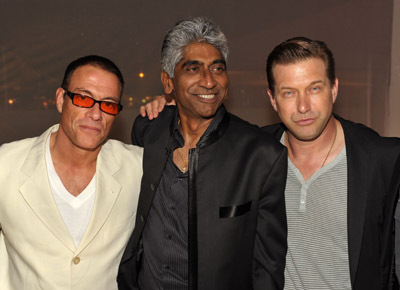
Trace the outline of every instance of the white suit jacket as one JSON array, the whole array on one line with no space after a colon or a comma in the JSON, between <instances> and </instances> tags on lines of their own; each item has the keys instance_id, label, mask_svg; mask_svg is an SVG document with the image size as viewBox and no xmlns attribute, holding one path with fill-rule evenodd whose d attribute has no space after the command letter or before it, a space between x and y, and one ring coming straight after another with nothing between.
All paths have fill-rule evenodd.
<instances>
[{"instance_id":1,"label":"white suit jacket","mask_svg":"<svg viewBox=\"0 0 400 290\"><path fill-rule=\"evenodd\" d=\"M117 289L116 279L118 267L123 251L133 230L142 173L142 149L113 140L108 140L102 147L98 156L96 174L96 193L94 209L87 229L78 247L76 248L59 212L50 189L45 158L45 144L54 126L39 137L27 139L0 146L0 223L2 230L0 237L0 290L110 290Z\"/></svg>"}]
</instances>

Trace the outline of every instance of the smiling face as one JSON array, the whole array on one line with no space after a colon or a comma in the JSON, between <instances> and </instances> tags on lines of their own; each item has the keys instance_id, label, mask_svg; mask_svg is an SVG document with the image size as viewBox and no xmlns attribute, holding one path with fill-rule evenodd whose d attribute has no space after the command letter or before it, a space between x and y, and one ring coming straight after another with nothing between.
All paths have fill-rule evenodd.
<instances>
[{"instance_id":1,"label":"smiling face","mask_svg":"<svg viewBox=\"0 0 400 290\"><path fill-rule=\"evenodd\" d=\"M83 108L73 105L72 101L69 97L65 96L65 89L59 88L56 94L56 100L57 108L61 114L60 128L57 134L65 146L74 147L91 151L100 150L101 145L105 142L108 136L115 118L116 117L100 111L99 104L95 104L92 108ZM98 67L90 65L86 65L77 68L73 73L70 79L69 85L66 89L72 92L91 97L96 100L101 100L119 103L120 99L120 87L118 79L115 75Z\"/></svg>"},{"instance_id":2,"label":"smiling face","mask_svg":"<svg viewBox=\"0 0 400 290\"><path fill-rule=\"evenodd\" d=\"M312 58L307 60L286 64L276 64L272 71L275 81L275 95L269 90L268 92L272 106L279 116L281 120L287 128L290 134L300 141L309 141L317 139L324 130L332 114L333 105L336 99L338 88L338 82L337 78L332 86L326 74L326 67L324 62L318 58Z\"/></svg>"},{"instance_id":3,"label":"smiling face","mask_svg":"<svg viewBox=\"0 0 400 290\"><path fill-rule=\"evenodd\" d=\"M210 44L204 43L191 43L185 49L184 56L182 60L176 65L173 78L170 78L165 71L162 72L161 77L165 93L170 95L172 92L175 97L181 118L204 120L212 119L227 93L228 79L225 62L220 52Z\"/></svg>"}]
</instances>

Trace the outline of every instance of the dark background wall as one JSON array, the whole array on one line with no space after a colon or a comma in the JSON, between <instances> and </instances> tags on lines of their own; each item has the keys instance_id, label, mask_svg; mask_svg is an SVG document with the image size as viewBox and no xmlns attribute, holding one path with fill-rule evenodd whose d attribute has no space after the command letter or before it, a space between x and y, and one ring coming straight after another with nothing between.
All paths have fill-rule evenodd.
<instances>
[{"instance_id":1,"label":"dark background wall","mask_svg":"<svg viewBox=\"0 0 400 290\"><path fill-rule=\"evenodd\" d=\"M58 122L59 117L54 105L54 94L61 81L65 69L69 62L83 55L98 54L112 59L121 68L127 84L123 101L125 108L118 118L112 133L112 137L128 142L131 125L140 105L145 102L147 97L162 93L159 77L160 72L159 57L162 40L168 28L181 18L192 16L206 16L215 20L221 27L229 39L231 52L228 67L230 78L230 93L226 103L228 109L251 122L262 125L277 121L277 117L270 107L266 94L265 59L275 45L292 36L304 36L325 41L333 51L337 62L337 72L340 82L339 97L334 110L343 116L370 126L382 133L385 129L388 106L393 1L359 0L283 0L279 1L265 0L233 1L229 0L167 1L117 1L95 0L79 1L47 0L0 0L0 143L38 135L51 125ZM143 79L138 76L141 71L146 75Z\"/></svg>"}]
</instances>

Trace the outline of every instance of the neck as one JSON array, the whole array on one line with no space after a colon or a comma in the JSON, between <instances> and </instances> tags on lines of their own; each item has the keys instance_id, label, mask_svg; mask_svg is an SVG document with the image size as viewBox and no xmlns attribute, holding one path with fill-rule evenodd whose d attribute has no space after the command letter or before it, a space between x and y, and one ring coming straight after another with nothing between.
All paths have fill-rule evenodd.
<instances>
[{"instance_id":1,"label":"neck","mask_svg":"<svg viewBox=\"0 0 400 290\"><path fill-rule=\"evenodd\" d=\"M53 161L53 163L62 164L69 167L84 167L89 168L96 165L97 157L101 147L93 151L86 150L78 147L74 145L69 141L67 136L61 132L60 133L61 127L57 132L53 133L50 138L50 150Z\"/></svg>"},{"instance_id":2,"label":"neck","mask_svg":"<svg viewBox=\"0 0 400 290\"><path fill-rule=\"evenodd\" d=\"M181 148L177 148L174 152L173 157L173 161L182 172L187 172L189 163L189 149L195 148L199 140L204 133L206 131L212 120L212 119L201 121L197 120L189 119L184 116L180 116L178 123L180 128L181 133L184 139L184 146Z\"/></svg>"},{"instance_id":3,"label":"neck","mask_svg":"<svg viewBox=\"0 0 400 290\"><path fill-rule=\"evenodd\" d=\"M57 132L51 135L50 144L50 151L52 158L54 167L63 184L69 193L76 197L88 186L96 171L96 162L100 147L93 151L86 150L79 148L72 144L65 134L63 134L61 127Z\"/></svg>"},{"instance_id":4,"label":"neck","mask_svg":"<svg viewBox=\"0 0 400 290\"><path fill-rule=\"evenodd\" d=\"M328 122L325 128L319 137L313 140L307 141L300 140L291 133L289 131L285 131L286 135L285 145L287 146L289 151L292 155L297 157L303 155L307 156L312 155L319 151L326 149L324 148L329 148L335 135L336 129L336 120L332 117Z\"/></svg>"},{"instance_id":5,"label":"neck","mask_svg":"<svg viewBox=\"0 0 400 290\"><path fill-rule=\"evenodd\" d=\"M181 133L185 141L185 147L192 148L196 147L196 145L199 140L206 130L211 123L213 119L205 119L199 120L186 118L182 115L180 118L180 127Z\"/></svg>"},{"instance_id":6,"label":"neck","mask_svg":"<svg viewBox=\"0 0 400 290\"><path fill-rule=\"evenodd\" d=\"M315 140L309 141L302 141L297 139L290 132L286 131L286 137L285 144L288 149L288 154L291 161L302 174L304 179L306 180L312 176L317 171L325 165L332 161L340 152L344 146L344 136L342 128L339 122L332 116L322 133Z\"/></svg>"}]
</instances>

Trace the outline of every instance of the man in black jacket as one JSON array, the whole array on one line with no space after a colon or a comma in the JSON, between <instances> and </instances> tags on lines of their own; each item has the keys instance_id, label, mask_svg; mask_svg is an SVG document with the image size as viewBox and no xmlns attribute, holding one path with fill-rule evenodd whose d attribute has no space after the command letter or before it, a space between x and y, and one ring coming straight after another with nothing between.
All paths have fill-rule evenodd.
<instances>
[{"instance_id":1,"label":"man in black jacket","mask_svg":"<svg viewBox=\"0 0 400 290\"><path fill-rule=\"evenodd\" d=\"M268 94L272 105L281 119L282 123L264 127L265 131L273 135L288 148L289 162L285 196L288 224L288 251L285 269L285 289L399 289L393 270L393 215L397 203L400 178L400 143L398 138L383 138L369 128L343 119L331 112L338 93L338 80L335 75L335 64L333 55L325 43L301 37L297 37L279 44L270 54L267 61ZM154 118L166 101L161 99L160 105L156 102L147 107L147 113Z\"/></svg>"},{"instance_id":2,"label":"man in black jacket","mask_svg":"<svg viewBox=\"0 0 400 290\"><path fill-rule=\"evenodd\" d=\"M333 55L324 42L297 37L279 44L270 54L267 60L268 93L273 107L283 123L265 127L264 130L276 136L288 149L288 173L285 195L288 224L288 251L285 270L285 289L387 289L389 280L392 252L392 230L393 210L396 199L398 174L393 170L400 153L400 141L396 138L383 138L369 128L343 119L332 114L332 108L337 96L338 88L338 80L335 75L335 65Z\"/></svg>"},{"instance_id":3,"label":"man in black jacket","mask_svg":"<svg viewBox=\"0 0 400 290\"><path fill-rule=\"evenodd\" d=\"M144 169L135 228L122 259L118 277L119 290L132 289L151 290L160 289L221 290L282 289L284 281L283 273L287 246L286 241L286 221L284 199L284 192L287 169L287 153L283 146L271 136L226 111L222 102L227 93L228 79L226 68L228 49L225 36L211 20L202 18L192 18L177 23L165 36L162 51L162 69L161 78L165 93L173 96L178 106L166 108L155 121L140 117L136 119L132 133L132 143L144 146Z\"/></svg>"}]
</instances>

